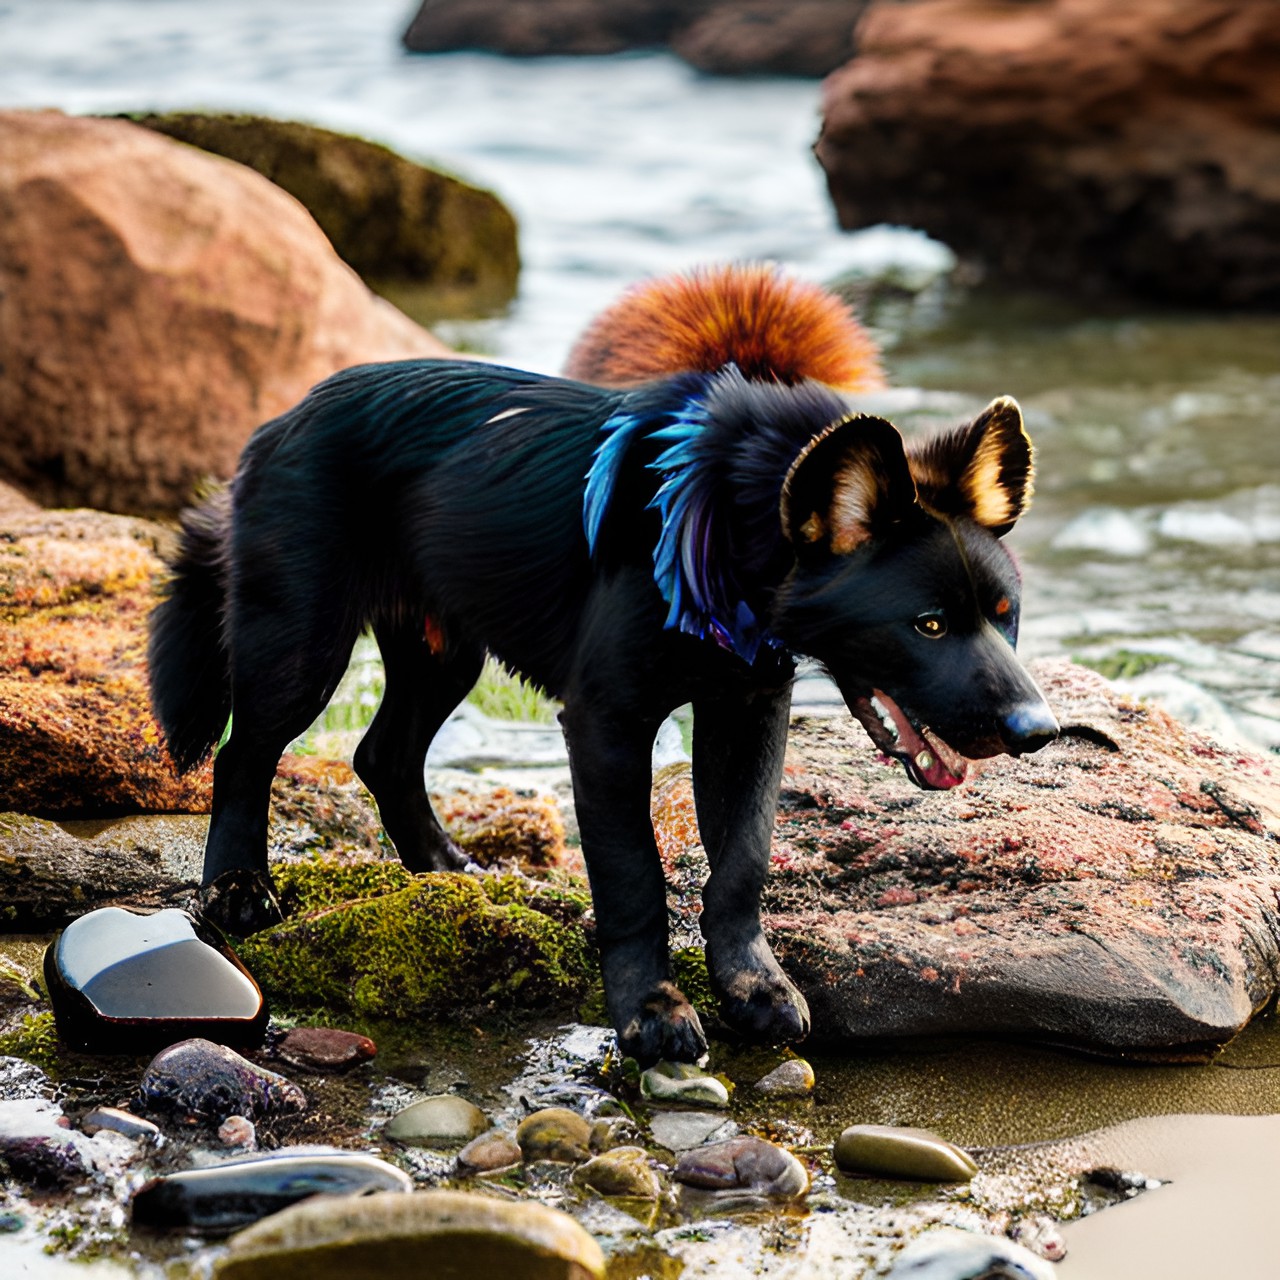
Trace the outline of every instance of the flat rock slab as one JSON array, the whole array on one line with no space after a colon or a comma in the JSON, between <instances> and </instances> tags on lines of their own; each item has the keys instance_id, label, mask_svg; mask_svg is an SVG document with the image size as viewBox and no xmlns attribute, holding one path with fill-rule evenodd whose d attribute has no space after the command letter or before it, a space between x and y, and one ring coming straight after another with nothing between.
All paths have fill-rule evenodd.
<instances>
[{"instance_id":1,"label":"flat rock slab","mask_svg":"<svg viewBox=\"0 0 1280 1280\"><path fill-rule=\"evenodd\" d=\"M1279 956L1276 890L1280 890L1280 761L1224 747L1188 730L1157 709L1136 704L1084 668L1060 662L1037 664L1035 672L1063 725L1062 739L1032 757L987 761L969 782L948 793L922 793L875 751L852 718L795 721L765 899L767 930L786 969L808 997L817 1034L828 1039L974 1032L1055 1042L1122 1054L1192 1057L1231 1038L1276 992ZM670 858L679 878L676 911L687 931L694 930L693 903L707 872L701 851L687 847Z\"/></svg>"}]
</instances>

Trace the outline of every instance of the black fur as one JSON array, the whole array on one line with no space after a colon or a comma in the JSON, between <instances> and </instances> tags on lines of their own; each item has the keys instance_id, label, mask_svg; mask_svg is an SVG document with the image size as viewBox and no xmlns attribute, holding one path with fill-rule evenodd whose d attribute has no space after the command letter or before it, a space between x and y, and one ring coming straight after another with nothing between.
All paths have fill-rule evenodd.
<instances>
[{"instance_id":1,"label":"black fur","mask_svg":"<svg viewBox=\"0 0 1280 1280\"><path fill-rule=\"evenodd\" d=\"M817 504L852 457L796 461L810 440L847 412L828 388L748 383L734 371L679 377L626 394L470 362L418 361L353 368L333 377L251 439L234 480L231 520L220 497L187 520L172 593L155 611L150 655L156 711L180 765L193 765L217 738L230 705L233 731L217 758L204 884L266 876L266 815L270 783L281 751L326 705L362 628L373 628L386 665L386 696L354 759L402 859L412 870L445 869L462 861L429 807L421 767L431 738L477 678L486 650L560 698L611 1014L625 1051L645 1060L698 1058L705 1046L696 1014L669 980L665 886L649 817L650 751L658 725L679 704L694 703L693 771L699 827L711 866L702 919L711 977L727 1022L758 1039L795 1040L808 1030L808 1007L774 960L759 926L759 908L786 737L794 652L822 659L860 716L876 690L965 754L1034 749L1050 736L1051 718L1014 656L1018 574L993 534L959 512L944 518L915 503L909 479L878 503L876 531L847 555L820 538L793 543L779 516L784 476ZM698 535L674 589L654 563L665 521L677 520L676 503ZM584 481L605 439L596 475L604 503L591 548L584 532ZM711 623L740 604L752 623L732 638ZM686 590L693 603L679 627L668 625L672 590ZM945 639L920 634L920 617L946 614ZM891 427L879 424L880 451L902 447ZM672 432L689 442L679 469L672 460ZM423 639L428 616L438 643Z\"/></svg>"}]
</instances>

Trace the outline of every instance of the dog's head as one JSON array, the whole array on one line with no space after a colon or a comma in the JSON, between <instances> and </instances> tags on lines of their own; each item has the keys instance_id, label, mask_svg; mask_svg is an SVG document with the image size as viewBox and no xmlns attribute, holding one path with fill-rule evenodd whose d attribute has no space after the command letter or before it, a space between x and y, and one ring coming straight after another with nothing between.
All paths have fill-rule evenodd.
<instances>
[{"instance_id":1,"label":"dog's head","mask_svg":"<svg viewBox=\"0 0 1280 1280\"><path fill-rule=\"evenodd\" d=\"M796 565L777 595L772 627L789 646L824 663L851 709L883 751L900 759L916 785L934 790L954 786L965 777L965 759L1031 752L1053 740L1059 728L1039 689L1015 656L1021 583L1015 563L1000 540L1027 507L1032 485L1032 451L1015 401L997 399L972 422L910 447L887 420L855 414L815 435L793 461L781 494L782 530L796 553Z\"/></svg>"}]
</instances>

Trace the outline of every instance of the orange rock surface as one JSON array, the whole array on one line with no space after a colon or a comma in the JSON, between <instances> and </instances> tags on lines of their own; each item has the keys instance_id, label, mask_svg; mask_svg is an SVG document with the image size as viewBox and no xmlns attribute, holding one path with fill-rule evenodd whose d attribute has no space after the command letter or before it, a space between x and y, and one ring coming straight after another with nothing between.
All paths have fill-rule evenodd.
<instances>
[{"instance_id":1,"label":"orange rock surface","mask_svg":"<svg viewBox=\"0 0 1280 1280\"><path fill-rule=\"evenodd\" d=\"M55 111L7 111L0 113L0 323L6 350L0 381L0 472L41 503L147 514L178 510L205 479L228 477L251 430L299 400L311 386L342 367L370 361L449 354L443 344L372 293L338 257L303 206L264 178L243 167L120 120L74 118Z\"/></svg>"}]
</instances>

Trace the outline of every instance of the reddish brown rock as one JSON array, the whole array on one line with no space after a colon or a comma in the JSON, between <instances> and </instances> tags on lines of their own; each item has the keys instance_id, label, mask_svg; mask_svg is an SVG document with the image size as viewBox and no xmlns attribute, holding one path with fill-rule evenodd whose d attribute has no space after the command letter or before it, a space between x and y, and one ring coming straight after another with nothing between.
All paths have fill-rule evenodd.
<instances>
[{"instance_id":1,"label":"reddish brown rock","mask_svg":"<svg viewBox=\"0 0 1280 1280\"><path fill-rule=\"evenodd\" d=\"M293 404L315 383L342 367L365 361L448 354L442 344L364 287L299 203L256 173L120 120L79 119L53 111L0 112L0 320L6 350L0 385L0 468L14 484L46 505L82 505L138 513L169 512L185 504L203 479L230 476L241 448L253 428Z\"/></svg>"},{"instance_id":2,"label":"reddish brown rock","mask_svg":"<svg viewBox=\"0 0 1280 1280\"><path fill-rule=\"evenodd\" d=\"M525 868L544 868L563 865L566 857L563 821L554 798L545 794L522 794L507 787L494 788L433 796L433 803L442 822L453 840L475 863L487 867L502 863L514 863Z\"/></svg>"},{"instance_id":3,"label":"reddish brown rock","mask_svg":"<svg viewBox=\"0 0 1280 1280\"><path fill-rule=\"evenodd\" d=\"M1196 303L1280 305L1280 83L1280 7L1268 0L1138 0L1038 0L1034 3L945 0L881 3L870 6L856 31L857 57L824 84L824 127L817 148L842 225L852 228L885 221L920 227L1005 280L1080 291L1128 291Z\"/></svg>"},{"instance_id":4,"label":"reddish brown rock","mask_svg":"<svg viewBox=\"0 0 1280 1280\"><path fill-rule=\"evenodd\" d=\"M333 1028L313 1027L296 1027L287 1032L276 1046L276 1054L285 1061L296 1067L313 1071L344 1072L372 1059L377 1053L376 1044L369 1038L360 1034Z\"/></svg>"},{"instance_id":5,"label":"reddish brown rock","mask_svg":"<svg viewBox=\"0 0 1280 1280\"><path fill-rule=\"evenodd\" d=\"M673 52L703 72L722 75L775 75L822 77L840 66L854 54L854 28L867 0L798 0L792 3L779 3L775 0L741 0L737 2L715 4L702 16L677 30L669 41Z\"/></svg>"},{"instance_id":6,"label":"reddish brown rock","mask_svg":"<svg viewBox=\"0 0 1280 1280\"><path fill-rule=\"evenodd\" d=\"M170 536L165 529L141 520L89 511L36 510L6 514L0 550L0 809L39 814L103 816L131 812L197 812L207 809L210 778L207 766L180 779L175 773L150 710L145 667L146 620L163 567L159 551Z\"/></svg>"},{"instance_id":7,"label":"reddish brown rock","mask_svg":"<svg viewBox=\"0 0 1280 1280\"><path fill-rule=\"evenodd\" d=\"M1038 1039L1127 1054L1193 1056L1230 1038L1276 994L1280 960L1280 763L1214 744L1158 711L1132 702L1085 668L1058 663L1038 666L1037 674L1064 727L1061 740L1031 757L986 761L967 784L946 793L922 793L873 751L862 728L846 717L795 722L765 901L767 929L780 958L809 1001L814 1026L824 1038L979 1033ZM686 891L703 883L705 861L677 859Z\"/></svg>"},{"instance_id":8,"label":"reddish brown rock","mask_svg":"<svg viewBox=\"0 0 1280 1280\"><path fill-rule=\"evenodd\" d=\"M516 56L613 54L627 49L666 46L701 70L717 74L769 74L820 76L840 65L852 53L852 31L867 0L688 0L625 0L621 4L596 0L424 0L404 37L407 48L420 53L479 48Z\"/></svg>"}]
</instances>

